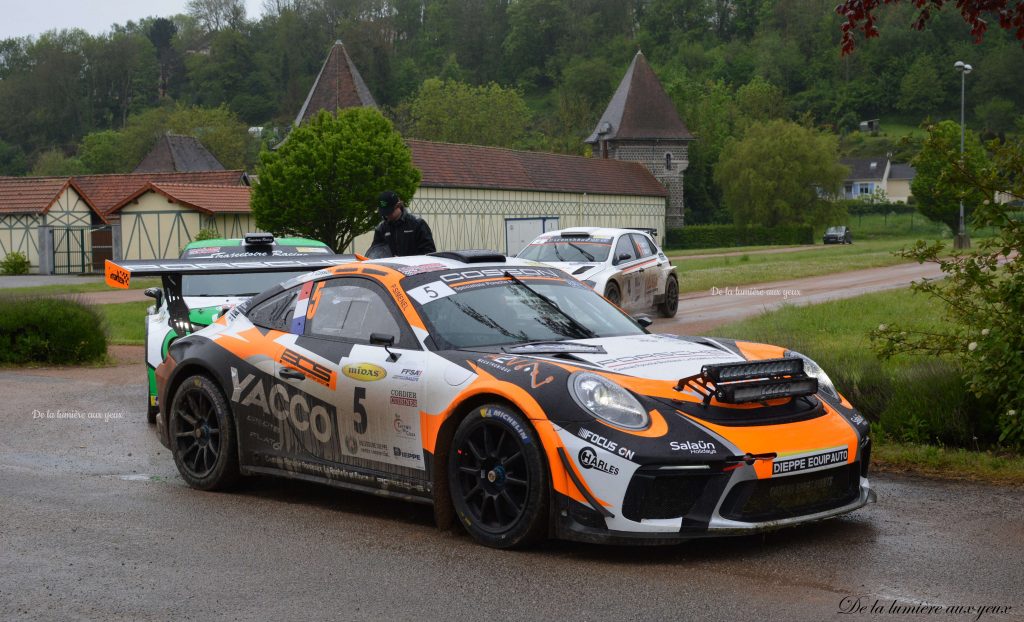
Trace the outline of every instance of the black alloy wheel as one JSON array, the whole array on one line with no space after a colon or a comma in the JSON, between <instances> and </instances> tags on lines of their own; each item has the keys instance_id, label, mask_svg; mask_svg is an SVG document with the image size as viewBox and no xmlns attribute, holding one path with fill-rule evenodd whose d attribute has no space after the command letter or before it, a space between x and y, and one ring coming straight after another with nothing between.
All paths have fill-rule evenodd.
<instances>
[{"instance_id":1,"label":"black alloy wheel","mask_svg":"<svg viewBox=\"0 0 1024 622\"><path fill-rule=\"evenodd\" d=\"M453 504L460 521L473 538L484 545L499 548L509 548L527 545L543 537L547 526L548 485L545 465L535 433L522 415L507 406L490 404L475 409L460 424L455 433L448 463L449 485Z\"/></svg>"},{"instance_id":2,"label":"black alloy wheel","mask_svg":"<svg viewBox=\"0 0 1024 622\"><path fill-rule=\"evenodd\" d=\"M679 299L679 290L677 278L672 274L667 278L664 299L659 307L659 311L662 317L669 318L673 317L677 314Z\"/></svg>"},{"instance_id":3,"label":"black alloy wheel","mask_svg":"<svg viewBox=\"0 0 1024 622\"><path fill-rule=\"evenodd\" d=\"M183 479L192 487L204 490L212 490L228 488L237 481L239 475L235 429L231 413L224 395L211 379L200 374L185 379L178 388L173 398L169 412L169 435L174 460Z\"/></svg>"}]
</instances>

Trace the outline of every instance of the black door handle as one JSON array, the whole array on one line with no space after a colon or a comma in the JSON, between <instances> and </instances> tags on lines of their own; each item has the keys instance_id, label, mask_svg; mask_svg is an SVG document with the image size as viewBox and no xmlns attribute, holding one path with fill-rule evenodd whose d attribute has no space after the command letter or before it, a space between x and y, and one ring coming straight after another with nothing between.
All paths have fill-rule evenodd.
<instances>
[{"instance_id":1,"label":"black door handle","mask_svg":"<svg viewBox=\"0 0 1024 622\"><path fill-rule=\"evenodd\" d=\"M287 368L281 368L278 373L281 378L290 379L301 380L305 379L305 375L299 371Z\"/></svg>"}]
</instances>

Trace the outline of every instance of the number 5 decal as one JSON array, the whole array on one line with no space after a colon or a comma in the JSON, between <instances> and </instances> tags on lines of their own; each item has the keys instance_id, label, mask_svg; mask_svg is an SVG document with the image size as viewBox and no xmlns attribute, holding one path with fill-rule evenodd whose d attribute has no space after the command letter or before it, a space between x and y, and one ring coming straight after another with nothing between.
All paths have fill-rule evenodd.
<instances>
[{"instance_id":1,"label":"number 5 decal","mask_svg":"<svg viewBox=\"0 0 1024 622\"><path fill-rule=\"evenodd\" d=\"M354 393L353 412L358 415L358 420L354 422L354 428L357 434L363 434L367 431L368 419L367 412L365 406L361 403L366 397L366 387L356 387Z\"/></svg>"}]
</instances>

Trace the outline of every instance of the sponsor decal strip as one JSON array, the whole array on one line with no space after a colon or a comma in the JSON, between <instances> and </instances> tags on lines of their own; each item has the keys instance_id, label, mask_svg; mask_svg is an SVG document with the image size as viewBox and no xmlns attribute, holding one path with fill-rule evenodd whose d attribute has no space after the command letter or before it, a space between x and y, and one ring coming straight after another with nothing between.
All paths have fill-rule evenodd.
<instances>
[{"instance_id":1,"label":"sponsor decal strip","mask_svg":"<svg viewBox=\"0 0 1024 622\"><path fill-rule=\"evenodd\" d=\"M820 452L799 456L777 458L772 464L772 474L776 475L821 469L848 462L849 452L848 447L837 447Z\"/></svg>"}]
</instances>

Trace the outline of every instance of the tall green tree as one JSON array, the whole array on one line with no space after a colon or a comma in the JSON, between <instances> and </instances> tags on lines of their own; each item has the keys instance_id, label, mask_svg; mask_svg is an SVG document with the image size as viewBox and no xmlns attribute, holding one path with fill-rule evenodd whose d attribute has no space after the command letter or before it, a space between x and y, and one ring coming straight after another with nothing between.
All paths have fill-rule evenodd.
<instances>
[{"instance_id":1,"label":"tall green tree","mask_svg":"<svg viewBox=\"0 0 1024 622\"><path fill-rule=\"evenodd\" d=\"M789 224L823 224L835 212L832 203L823 197L837 193L848 170L838 163L837 138L788 121L777 120L766 123L755 123L748 128L742 139L732 139L726 143L715 171L715 179L722 188L724 201L737 225L758 224L768 227Z\"/></svg>"},{"instance_id":2,"label":"tall green tree","mask_svg":"<svg viewBox=\"0 0 1024 622\"><path fill-rule=\"evenodd\" d=\"M355 237L372 229L379 220L374 201L381 190L392 189L408 202L414 194L421 178L419 171L412 166L411 153L394 127L379 111L369 108L350 108L334 114L322 111L307 124L294 129L285 142L275 151L264 150L260 155L259 180L252 192L251 206L259 227L279 235L296 234L318 239L338 250L345 248Z\"/></svg>"},{"instance_id":3,"label":"tall green tree","mask_svg":"<svg viewBox=\"0 0 1024 622\"><path fill-rule=\"evenodd\" d=\"M911 184L912 193L917 201L919 211L928 218L946 224L954 234L959 229L959 203L963 201L965 213L965 222L969 223L973 210L984 201L993 197L974 185L963 183L963 176L980 177L989 167L988 157L975 132L967 131L965 135L965 150L962 157L960 153L960 125L952 121L943 121L928 128L929 132L920 152L912 161L916 171L915 177Z\"/></svg>"},{"instance_id":4,"label":"tall green tree","mask_svg":"<svg viewBox=\"0 0 1024 622\"><path fill-rule=\"evenodd\" d=\"M406 121L409 137L448 142L511 147L525 135L530 123L530 112L523 98L517 90L503 87L494 83L483 86L476 86L452 80L427 79L421 86L415 97L397 112Z\"/></svg>"},{"instance_id":5,"label":"tall green tree","mask_svg":"<svg viewBox=\"0 0 1024 622\"><path fill-rule=\"evenodd\" d=\"M938 72L939 63L929 54L923 54L915 59L900 83L900 92L898 102L899 109L906 112L927 116L933 115L938 112L948 96L945 86L940 80Z\"/></svg>"}]
</instances>

